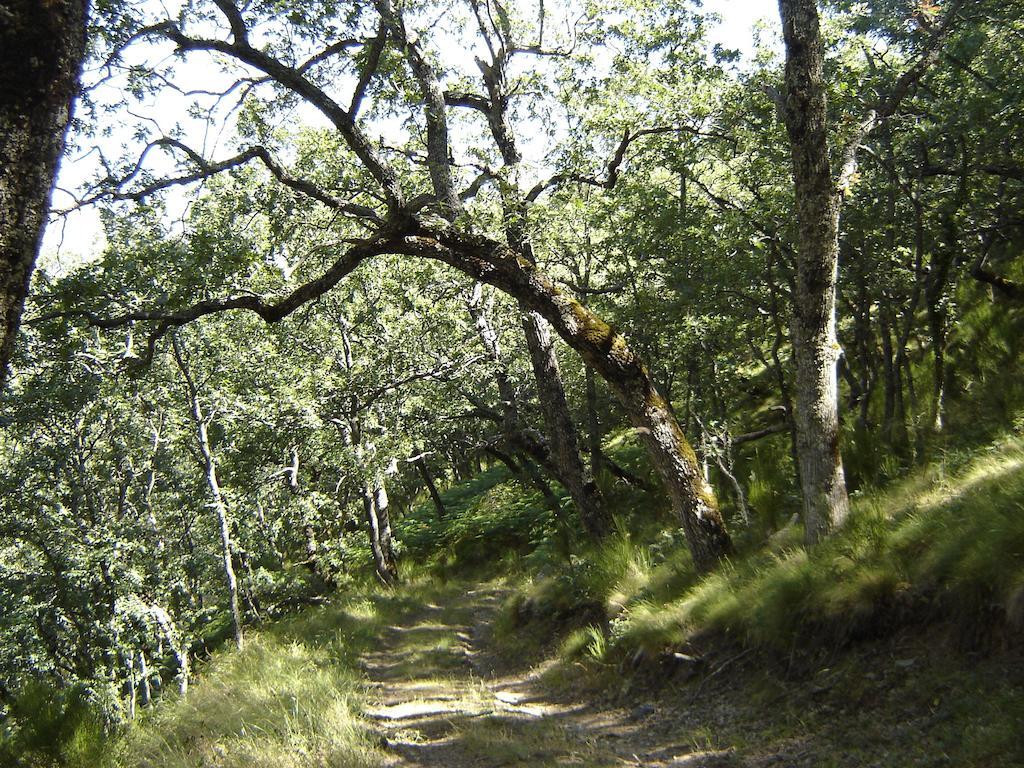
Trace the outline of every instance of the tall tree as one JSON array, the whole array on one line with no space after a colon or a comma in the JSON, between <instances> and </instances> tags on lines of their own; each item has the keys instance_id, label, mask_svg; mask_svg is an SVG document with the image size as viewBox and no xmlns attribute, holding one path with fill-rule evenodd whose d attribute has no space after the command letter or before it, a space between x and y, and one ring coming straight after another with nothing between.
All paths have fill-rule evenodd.
<instances>
[{"instance_id":1,"label":"tall tree","mask_svg":"<svg viewBox=\"0 0 1024 768\"><path fill-rule=\"evenodd\" d=\"M839 440L837 369L841 353L836 330L836 309L839 262L839 222L844 200L857 174L859 149L872 131L885 120L892 117L910 90L939 58L944 43L954 27L963 0L954 0L937 23L931 6L919 12L918 21L925 34L920 50L907 69L892 81L883 97L868 107L855 130L839 151L838 172L834 174L830 154L828 111L824 74L824 51L817 0L779 0L786 54L785 87L778 105L790 141L797 224L797 246L791 329L795 363L795 420L804 510L805 540L812 545L843 523L850 511Z\"/></svg>"},{"instance_id":2,"label":"tall tree","mask_svg":"<svg viewBox=\"0 0 1024 768\"><path fill-rule=\"evenodd\" d=\"M836 288L838 276L840 193L834 184L830 160L826 95L824 83L824 55L817 0L779 0L786 53L785 81L782 114L791 145L798 234L795 284L793 298L792 338L796 365L795 394L797 449L803 493L805 536L808 543L815 543L844 521L850 510L839 442L837 363L841 354L836 333Z\"/></svg>"},{"instance_id":3,"label":"tall tree","mask_svg":"<svg viewBox=\"0 0 1024 768\"><path fill-rule=\"evenodd\" d=\"M227 586L236 647L241 650L244 644L238 582L234 566L234 549L232 541L230 515L218 476L217 463L209 435L210 416L204 414L197 383L178 338L172 338L174 359L182 375L188 400L189 411L195 430L205 478L211 497L210 505L216 514L221 544L221 553L225 579Z\"/></svg>"},{"instance_id":4,"label":"tall tree","mask_svg":"<svg viewBox=\"0 0 1024 768\"><path fill-rule=\"evenodd\" d=\"M8 0L0 8L0 388L4 384L48 210L49 199L79 83L81 63L84 55L89 0Z\"/></svg>"},{"instance_id":5,"label":"tall tree","mask_svg":"<svg viewBox=\"0 0 1024 768\"><path fill-rule=\"evenodd\" d=\"M177 180L159 182L147 192L111 192L114 196L139 198L172 184L203 179L252 161L262 162L281 182L348 217L361 236L344 238L350 245L324 273L298 287L277 302L248 293L221 300L206 300L179 310L132 311L114 318L90 317L93 323L105 328L141 321L157 324L149 345L172 328L210 314L235 309L249 310L272 323L325 294L367 260L387 254L439 261L510 294L526 309L536 312L608 382L647 448L663 480L699 570L708 570L733 549L713 491L705 478L668 402L656 387L643 360L611 326L553 282L517 248L460 215L461 199L474 197L484 183L502 183L502 173L486 171L464 191L456 189L452 136L447 127L446 106L457 97L444 90L429 56L419 47L430 38L406 34L404 16L385 0L376 3L378 34L360 46L367 52L358 65L359 77L352 97L343 103L317 68L345 49L329 43L304 63L294 63L295 52L255 46L249 32L262 21L229 0L218 0L214 3L231 39L198 37L187 33L190 15L146 27L138 36L171 41L181 53L215 52L262 74L257 78L307 102L327 119L357 165L350 199L342 199L308 179L298 178L276 161L267 146L256 146L227 161L210 162L178 140L164 137L149 144L185 154L198 169ZM403 169L402 161L366 135L359 111L383 58L374 52L390 38L408 62L415 85L392 96L426 126L425 160L431 190L413 196L409 188L423 177L415 168ZM559 172L518 196L512 211L517 213L546 192L572 183L612 187L630 146L651 131L626 130L601 180L578 172ZM544 45L516 45L506 22L490 23L509 54L545 54ZM468 94L471 103L490 113L489 97ZM271 14L266 23L289 23Z\"/></svg>"}]
</instances>

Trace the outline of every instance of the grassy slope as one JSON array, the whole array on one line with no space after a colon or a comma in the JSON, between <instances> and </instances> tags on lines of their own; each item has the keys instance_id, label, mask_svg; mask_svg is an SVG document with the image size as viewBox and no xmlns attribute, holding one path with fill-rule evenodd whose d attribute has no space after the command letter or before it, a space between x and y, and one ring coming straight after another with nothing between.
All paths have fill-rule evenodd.
<instances>
[{"instance_id":1,"label":"grassy slope","mask_svg":"<svg viewBox=\"0 0 1024 768\"><path fill-rule=\"evenodd\" d=\"M666 685L664 707L673 712L663 723L695 742L749 756L767 748L798 765L1024 765L1024 683L1019 636L1024 624L1024 439L1010 435L973 452L951 454L887 487L858 495L852 521L837 537L809 553L800 546L801 531L794 526L753 547L709 577L696 579L683 545L664 534L652 538L623 532L568 564L548 564L526 571L498 626L507 652L518 657L557 653L563 662L554 679L578 678L581 664L601 686L618 690L626 679L641 698ZM673 651L705 659L697 670L673 662Z\"/></svg>"},{"instance_id":2,"label":"grassy slope","mask_svg":"<svg viewBox=\"0 0 1024 768\"><path fill-rule=\"evenodd\" d=\"M341 766L356 768L382 763L365 722L359 717L362 695L362 678L356 667L357 655L371 644L383 621L375 601L362 596L339 597L332 605L310 611L247 634L245 650L221 649L201 671L201 679L190 689L187 698L161 702L129 731L110 754L111 766L185 768L199 765L256 768L302 768L308 766Z\"/></svg>"}]
</instances>

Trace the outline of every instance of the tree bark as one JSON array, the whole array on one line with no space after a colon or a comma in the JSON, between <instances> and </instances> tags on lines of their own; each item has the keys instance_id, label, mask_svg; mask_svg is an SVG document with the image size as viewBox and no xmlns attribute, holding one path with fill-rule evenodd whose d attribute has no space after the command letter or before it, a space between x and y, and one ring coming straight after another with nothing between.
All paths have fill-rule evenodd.
<instances>
[{"instance_id":1,"label":"tree bark","mask_svg":"<svg viewBox=\"0 0 1024 768\"><path fill-rule=\"evenodd\" d=\"M850 511L839 442L837 363L840 355L836 332L836 288L838 272L838 227L841 199L833 182L829 154L826 95L823 80L823 51L816 0L779 0L786 52L784 119L791 145L798 231L797 264L792 333L796 371L796 423L801 474L806 543L815 544L843 523Z\"/></svg>"},{"instance_id":2,"label":"tree bark","mask_svg":"<svg viewBox=\"0 0 1024 768\"><path fill-rule=\"evenodd\" d=\"M547 446L530 439L519 420L515 388L509 377L498 339L483 302L481 284L477 282L466 304L488 356L495 366L495 379L502 402L501 409L502 427L507 443L529 454L543 466L566 488L575 505L584 528L590 535L599 538L608 532L610 524L592 476L587 470L579 454L577 431L569 410L558 363L547 322L537 314L524 307L522 322L547 431Z\"/></svg>"},{"instance_id":3,"label":"tree bark","mask_svg":"<svg viewBox=\"0 0 1024 768\"><path fill-rule=\"evenodd\" d=\"M88 0L7 0L0 9L0 388L3 387L35 261L38 254L50 196L78 88L81 64L84 54Z\"/></svg>"},{"instance_id":4,"label":"tree bark","mask_svg":"<svg viewBox=\"0 0 1024 768\"><path fill-rule=\"evenodd\" d=\"M591 472L595 477L599 475L603 468L603 461L604 457L601 442L600 420L598 412L596 379L593 371L589 366L585 366L586 419L587 427L588 450L590 455Z\"/></svg>"},{"instance_id":5,"label":"tree bark","mask_svg":"<svg viewBox=\"0 0 1024 768\"><path fill-rule=\"evenodd\" d=\"M553 457L559 469L559 474L577 509L584 528L592 538L601 538L611 530L611 521L593 477L580 457L576 426L571 415L563 385L556 353L547 322L537 312L525 312L522 320L548 434L553 448Z\"/></svg>"}]
</instances>

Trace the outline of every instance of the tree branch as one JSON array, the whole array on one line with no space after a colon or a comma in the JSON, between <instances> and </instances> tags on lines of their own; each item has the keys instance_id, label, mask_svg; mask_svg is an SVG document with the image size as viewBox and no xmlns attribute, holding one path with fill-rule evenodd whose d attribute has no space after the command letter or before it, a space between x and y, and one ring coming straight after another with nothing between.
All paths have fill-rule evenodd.
<instances>
[{"instance_id":1,"label":"tree branch","mask_svg":"<svg viewBox=\"0 0 1024 768\"><path fill-rule=\"evenodd\" d=\"M248 32L240 11L231 0L213 0L214 3L228 20L233 39L236 45L248 44Z\"/></svg>"},{"instance_id":2,"label":"tree branch","mask_svg":"<svg viewBox=\"0 0 1024 768\"><path fill-rule=\"evenodd\" d=\"M207 51L223 53L260 71L303 98L322 113L341 134L349 147L360 160L367 171L381 186L390 207L397 212L404 207L405 199L397 173L378 153L350 113L318 86L306 78L302 72L285 64L262 51L255 49L246 41L236 39L234 43L214 39L192 38L184 34L174 22L168 20L141 30L135 37L161 36L175 43L181 51Z\"/></svg>"},{"instance_id":3,"label":"tree branch","mask_svg":"<svg viewBox=\"0 0 1024 768\"><path fill-rule=\"evenodd\" d=\"M895 114L900 104L913 86L939 58L942 52L942 45L953 28L953 22L964 0L955 0L915 63L900 75L888 96L869 110L854 133L845 144L841 153L842 162L835 186L837 194L842 196L847 193L857 169L857 152L867 137L879 123Z\"/></svg>"},{"instance_id":4,"label":"tree branch","mask_svg":"<svg viewBox=\"0 0 1024 768\"><path fill-rule=\"evenodd\" d=\"M144 366L152 361L156 342L170 331L206 316L234 310L252 311L268 323L278 322L305 304L322 296L358 267L364 260L392 251L392 241L385 237L378 237L355 244L320 276L298 287L279 301L267 303L262 297L250 294L220 299L200 301L188 307L176 310L137 310L110 317L86 310L76 310L46 314L32 319L31 325L58 318L83 318L89 326L107 330L122 327L138 322L158 323L148 340L147 351L141 362Z\"/></svg>"},{"instance_id":5,"label":"tree branch","mask_svg":"<svg viewBox=\"0 0 1024 768\"><path fill-rule=\"evenodd\" d=\"M682 132L728 140L733 139L722 134L701 131L687 126L664 126L642 129L632 132L627 127L613 155L605 167L605 175L603 179L570 172L560 172L537 184L529 191L526 198L527 202L534 202L546 191L569 182L584 184L610 190L616 185L621 166L632 143L639 139L648 136Z\"/></svg>"},{"instance_id":6,"label":"tree branch","mask_svg":"<svg viewBox=\"0 0 1024 768\"><path fill-rule=\"evenodd\" d=\"M442 215L452 222L462 210L462 203L456 192L452 176L447 122L444 94L440 86L438 76L413 39L407 34L401 11L394 8L390 0L374 0L382 20L392 36L404 51L406 59L418 84L424 103L424 115L426 122L426 145L428 169L436 197L442 208Z\"/></svg>"},{"instance_id":7,"label":"tree branch","mask_svg":"<svg viewBox=\"0 0 1024 768\"><path fill-rule=\"evenodd\" d=\"M360 72L359 78L354 90L349 109L349 113L354 117L358 115L367 87L378 69L381 56L385 47L387 39L387 28L386 24L382 18L377 35L373 40L367 53L366 60Z\"/></svg>"},{"instance_id":8,"label":"tree branch","mask_svg":"<svg viewBox=\"0 0 1024 768\"><path fill-rule=\"evenodd\" d=\"M199 169L193 173L161 180L137 189L128 191L117 191L100 193L79 202L76 207L90 204L103 199L140 201L149 196L170 187L188 184L206 179L255 160L260 160L277 180L288 187L322 203L335 210L378 223L383 220L372 208L346 201L331 195L313 183L293 176L273 158L269 151L264 146L254 146L233 157L218 162L209 162L195 151L180 141L165 137L152 142L145 147L132 171L122 179L116 182L116 187L120 187L140 173L145 157L153 147L170 147L184 152Z\"/></svg>"}]
</instances>

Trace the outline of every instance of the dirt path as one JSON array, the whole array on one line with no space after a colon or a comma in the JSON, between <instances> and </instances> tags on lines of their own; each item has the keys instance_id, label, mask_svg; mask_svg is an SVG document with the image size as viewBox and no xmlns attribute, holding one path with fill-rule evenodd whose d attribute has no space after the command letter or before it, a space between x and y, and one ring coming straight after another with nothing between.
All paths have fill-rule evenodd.
<instances>
[{"instance_id":1,"label":"dirt path","mask_svg":"<svg viewBox=\"0 0 1024 768\"><path fill-rule=\"evenodd\" d=\"M709 767L735 764L729 752L695 750L693 743L677 744L645 727L645 721L652 713L643 707L632 711L610 708L590 702L557 699L543 688L534 669L503 675L493 672L485 641L503 596L497 588L447 592L444 600L402 608L383 636L380 648L361 660L371 682L370 703L366 714L374 721L394 766L434 766L450 768L502 766L668 766Z\"/></svg>"}]
</instances>

